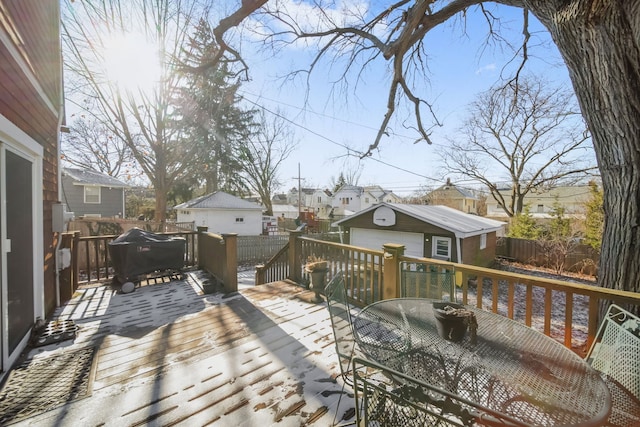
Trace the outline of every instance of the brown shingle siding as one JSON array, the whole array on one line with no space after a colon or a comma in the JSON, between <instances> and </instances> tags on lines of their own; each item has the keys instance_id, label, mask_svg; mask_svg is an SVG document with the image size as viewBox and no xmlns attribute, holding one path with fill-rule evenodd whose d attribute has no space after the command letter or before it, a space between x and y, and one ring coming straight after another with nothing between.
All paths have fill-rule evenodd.
<instances>
[{"instance_id":1,"label":"brown shingle siding","mask_svg":"<svg viewBox=\"0 0 640 427\"><path fill-rule=\"evenodd\" d=\"M59 106L61 90L60 68L61 66L59 20L59 0L5 0L0 10L0 14L4 12L8 14L11 23L18 32L22 46L17 46L34 73L48 99L55 107Z\"/></svg>"},{"instance_id":2,"label":"brown shingle siding","mask_svg":"<svg viewBox=\"0 0 640 427\"><path fill-rule=\"evenodd\" d=\"M44 289L45 311L49 315L55 307L55 242L52 227L52 204L58 201L58 159L59 111L62 99L60 36L59 26L60 16L59 0L0 0L0 31L5 32L4 41L9 40L8 45L0 41L0 113L30 137L43 148L42 167L43 232L44 264ZM34 86L33 79L37 81Z\"/></svg>"}]
</instances>

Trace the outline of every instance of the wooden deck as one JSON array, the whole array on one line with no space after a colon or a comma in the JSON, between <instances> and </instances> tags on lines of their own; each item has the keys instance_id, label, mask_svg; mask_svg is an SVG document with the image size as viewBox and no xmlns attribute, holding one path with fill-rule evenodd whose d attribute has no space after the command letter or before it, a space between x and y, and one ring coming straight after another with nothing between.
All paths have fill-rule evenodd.
<instances>
[{"instance_id":1,"label":"wooden deck","mask_svg":"<svg viewBox=\"0 0 640 427\"><path fill-rule=\"evenodd\" d=\"M336 380L339 370L326 303L312 304L313 293L286 282L278 282L243 290L226 298L220 294L203 295L200 284L202 272L190 272L185 280L140 287L130 294L119 294L107 285L79 289L70 302L58 310L57 317L74 320L80 328L74 340L31 350L31 355L39 358L92 345L98 349L91 396L69 403L57 409L20 421L14 425L61 426L108 426L202 426L206 425L235 426L275 425L282 426L318 425L328 426L342 421L343 415L353 413L354 402L349 387L344 389L341 379Z\"/></svg>"}]
</instances>

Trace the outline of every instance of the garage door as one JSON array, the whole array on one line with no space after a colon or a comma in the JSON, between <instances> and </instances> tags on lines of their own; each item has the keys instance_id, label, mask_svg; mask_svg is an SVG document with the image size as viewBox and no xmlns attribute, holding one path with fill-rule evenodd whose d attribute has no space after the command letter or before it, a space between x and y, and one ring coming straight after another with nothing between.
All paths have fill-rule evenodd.
<instances>
[{"instance_id":1,"label":"garage door","mask_svg":"<svg viewBox=\"0 0 640 427\"><path fill-rule=\"evenodd\" d=\"M375 250L381 250L384 244L388 243L403 244L405 247L405 256L423 257L424 253L423 237L423 233L399 232L393 231L375 230L356 228L350 228L351 238L350 240L352 245Z\"/></svg>"}]
</instances>

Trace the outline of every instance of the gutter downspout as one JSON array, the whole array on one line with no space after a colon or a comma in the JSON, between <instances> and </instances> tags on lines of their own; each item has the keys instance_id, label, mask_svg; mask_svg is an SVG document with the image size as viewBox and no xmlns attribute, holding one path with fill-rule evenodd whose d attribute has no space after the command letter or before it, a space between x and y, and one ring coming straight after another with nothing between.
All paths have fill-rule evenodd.
<instances>
[{"instance_id":1,"label":"gutter downspout","mask_svg":"<svg viewBox=\"0 0 640 427\"><path fill-rule=\"evenodd\" d=\"M60 44L60 78L59 109L58 114L59 114L56 132L57 140L56 154L57 174L57 197L60 202L62 191L61 152L61 129L65 114L64 89L63 61L62 54L62 39L60 34L59 42ZM56 236L57 240L54 257L56 302L56 307L60 307L60 267L60 258L59 254L61 243L61 234L59 231ZM58 7L58 22L61 22L61 11Z\"/></svg>"},{"instance_id":2,"label":"gutter downspout","mask_svg":"<svg viewBox=\"0 0 640 427\"><path fill-rule=\"evenodd\" d=\"M461 248L462 238L458 235L456 235L456 244L457 262L461 264L462 264Z\"/></svg>"}]
</instances>

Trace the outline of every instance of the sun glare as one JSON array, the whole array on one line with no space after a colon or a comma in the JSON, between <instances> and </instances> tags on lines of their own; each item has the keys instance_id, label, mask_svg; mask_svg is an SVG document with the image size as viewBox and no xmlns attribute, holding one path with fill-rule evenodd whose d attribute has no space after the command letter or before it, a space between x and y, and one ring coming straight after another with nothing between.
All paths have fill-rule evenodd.
<instances>
[{"instance_id":1,"label":"sun glare","mask_svg":"<svg viewBox=\"0 0 640 427\"><path fill-rule=\"evenodd\" d=\"M104 61L107 77L110 81L118 85L119 89L134 93L142 92L147 95L151 94L160 77L160 62L156 47L141 35L128 34L112 38L105 44Z\"/></svg>"}]
</instances>

